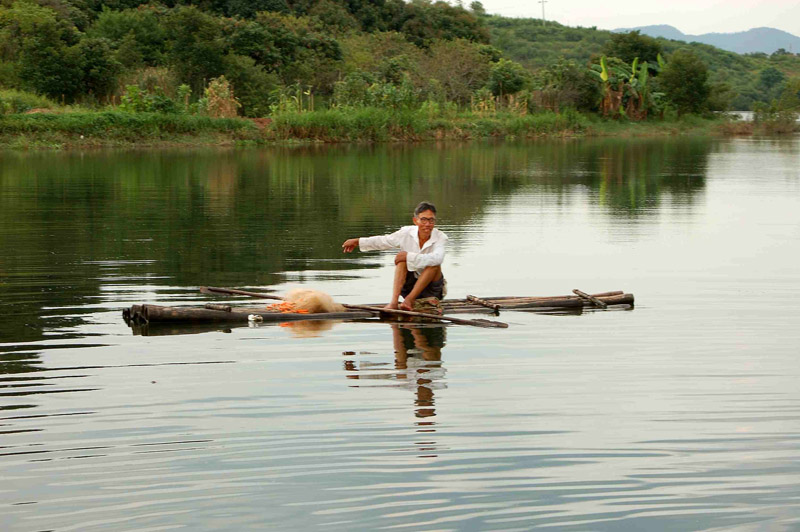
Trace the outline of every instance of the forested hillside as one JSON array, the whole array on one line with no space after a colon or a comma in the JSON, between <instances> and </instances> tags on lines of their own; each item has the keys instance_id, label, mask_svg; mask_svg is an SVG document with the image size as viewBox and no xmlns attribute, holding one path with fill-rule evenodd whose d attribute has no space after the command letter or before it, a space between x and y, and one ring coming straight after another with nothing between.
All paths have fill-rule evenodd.
<instances>
[{"instance_id":1,"label":"forested hillside","mask_svg":"<svg viewBox=\"0 0 800 532\"><path fill-rule=\"evenodd\" d=\"M788 53L742 56L703 45L690 45L633 34L618 35L592 28L573 28L533 19L513 19L487 15L478 1L467 8L440 1L411 0L167 0L158 3L135 0L0 0L0 115L58 104L77 104L89 109L111 107L124 111L259 117L331 108L374 108L422 111L428 118L445 118L465 109L483 115L501 110L522 114L542 109L557 113L566 108L631 119L723 109L731 105L742 109L780 97L790 78L800 75L800 57ZM686 87L695 87L694 101L687 101ZM600 56L608 56L608 72L600 60Z\"/></svg>"},{"instance_id":2,"label":"forested hillside","mask_svg":"<svg viewBox=\"0 0 800 532\"><path fill-rule=\"evenodd\" d=\"M543 68L565 57L583 65L602 54L610 53L609 45L613 32L593 28L569 27L548 21L544 25L540 19L509 18L496 16L486 16L484 20L490 31L492 44L501 50L510 58L520 62L528 68L534 70ZM794 54L781 50L769 55L761 53L742 55L699 43L688 43L660 38L654 38L665 58L680 48L690 49L708 65L710 83L726 83L732 92L731 103L734 109L748 110L757 102L769 102L779 94L781 83L787 79L800 76L800 54Z\"/></svg>"}]
</instances>

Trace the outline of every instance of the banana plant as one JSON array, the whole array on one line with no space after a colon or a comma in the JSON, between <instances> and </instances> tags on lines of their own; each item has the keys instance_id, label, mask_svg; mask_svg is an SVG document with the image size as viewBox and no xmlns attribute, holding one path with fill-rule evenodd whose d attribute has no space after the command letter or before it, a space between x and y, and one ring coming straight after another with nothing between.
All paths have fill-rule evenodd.
<instances>
[{"instance_id":1,"label":"banana plant","mask_svg":"<svg viewBox=\"0 0 800 532\"><path fill-rule=\"evenodd\" d=\"M607 117L625 117L632 120L644 120L652 112L657 113L662 109L661 101L663 94L651 90L651 71L659 72L665 63L659 54L658 59L659 65L641 61L636 57L630 65L609 61L605 57L601 57L599 64L592 65L590 70L601 83L603 94L601 106L603 115Z\"/></svg>"},{"instance_id":2,"label":"banana plant","mask_svg":"<svg viewBox=\"0 0 800 532\"><path fill-rule=\"evenodd\" d=\"M646 118L647 114L648 87L647 86L648 77L647 62L643 62L641 66L638 65L638 57L632 62L631 75L628 81L626 93L628 97L626 107L626 115L630 118L636 120L641 120Z\"/></svg>"},{"instance_id":3,"label":"banana plant","mask_svg":"<svg viewBox=\"0 0 800 532\"><path fill-rule=\"evenodd\" d=\"M603 94L601 105L603 115L615 117L625 115L625 111L622 105L625 87L629 85L627 79L632 75L621 65L609 65L606 60L605 56L601 56L599 65L592 65L590 70L601 82Z\"/></svg>"},{"instance_id":4,"label":"banana plant","mask_svg":"<svg viewBox=\"0 0 800 532\"><path fill-rule=\"evenodd\" d=\"M602 81L607 83L609 78L607 67L606 68L605 56L601 56L600 62L601 68L600 77Z\"/></svg>"}]
</instances>

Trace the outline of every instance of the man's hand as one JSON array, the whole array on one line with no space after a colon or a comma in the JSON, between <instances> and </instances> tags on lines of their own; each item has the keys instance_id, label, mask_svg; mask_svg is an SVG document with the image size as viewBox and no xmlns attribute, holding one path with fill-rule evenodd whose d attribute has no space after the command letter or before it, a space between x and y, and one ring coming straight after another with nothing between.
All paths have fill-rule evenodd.
<instances>
[{"instance_id":1,"label":"man's hand","mask_svg":"<svg viewBox=\"0 0 800 532\"><path fill-rule=\"evenodd\" d=\"M395 265L399 264L401 262L406 262L407 260L407 253L406 251L402 251L398 253L397 254L394 260Z\"/></svg>"},{"instance_id":2,"label":"man's hand","mask_svg":"<svg viewBox=\"0 0 800 532\"><path fill-rule=\"evenodd\" d=\"M353 251L357 246L358 248L359 239L357 238L353 238L345 241L342 246L344 254L345 253L349 253Z\"/></svg>"}]
</instances>

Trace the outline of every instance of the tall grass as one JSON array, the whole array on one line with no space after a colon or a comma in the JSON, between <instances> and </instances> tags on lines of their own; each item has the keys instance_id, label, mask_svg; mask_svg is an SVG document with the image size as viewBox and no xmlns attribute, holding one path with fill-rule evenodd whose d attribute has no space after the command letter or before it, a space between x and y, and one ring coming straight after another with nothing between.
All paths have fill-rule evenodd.
<instances>
[{"instance_id":1,"label":"tall grass","mask_svg":"<svg viewBox=\"0 0 800 532\"><path fill-rule=\"evenodd\" d=\"M268 132L275 140L301 139L327 142L354 141L421 140L439 138L477 138L503 136L533 137L548 135L579 134L587 131L589 120L583 115L576 112L555 113L549 112L527 115L508 113L485 116L466 111L450 118L432 117L427 110L392 110L370 107L351 109L333 109L311 112L293 112L281 113L274 117Z\"/></svg>"},{"instance_id":2,"label":"tall grass","mask_svg":"<svg viewBox=\"0 0 800 532\"><path fill-rule=\"evenodd\" d=\"M276 139L300 139L324 141L385 141L393 139L417 139L430 129L427 117L419 111L400 111L367 107L369 108L345 109L338 108L309 112L287 112L275 116L270 126L270 132Z\"/></svg>"},{"instance_id":3,"label":"tall grass","mask_svg":"<svg viewBox=\"0 0 800 532\"><path fill-rule=\"evenodd\" d=\"M577 111L569 110L562 113L546 112L513 117L508 120L506 126L507 132L515 136L528 137L543 136L565 134L577 134L584 133L588 130L589 122L587 118Z\"/></svg>"}]
</instances>

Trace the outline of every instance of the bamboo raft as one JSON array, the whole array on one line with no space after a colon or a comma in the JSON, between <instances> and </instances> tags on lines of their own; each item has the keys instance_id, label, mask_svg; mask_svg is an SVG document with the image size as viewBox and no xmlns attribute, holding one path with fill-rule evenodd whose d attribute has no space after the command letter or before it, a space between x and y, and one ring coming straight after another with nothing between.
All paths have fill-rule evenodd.
<instances>
[{"instance_id":1,"label":"bamboo raft","mask_svg":"<svg viewBox=\"0 0 800 532\"><path fill-rule=\"evenodd\" d=\"M313 314L305 313L283 312L269 309L264 306L238 306L214 304L207 304L203 307L177 307L142 304L123 309L123 317L127 324L140 326L151 323L246 323L254 321L272 323L306 320L348 320L393 317L398 314L411 316L419 313L395 311L391 314L381 309L382 304L366 305L345 305L345 312L317 313ZM533 311L546 312L558 309L571 310L581 310L585 308L604 309L609 307L633 308L635 296L619 291L599 293L591 295L576 289L572 295L544 297L528 296L477 297L469 295L464 299L447 299L442 301L444 315L440 320L471 325L508 327L505 323L482 320L464 320L451 315L485 313L499 315L500 311ZM282 299L277 296L236 290L204 288L205 291L270 299Z\"/></svg>"}]
</instances>

